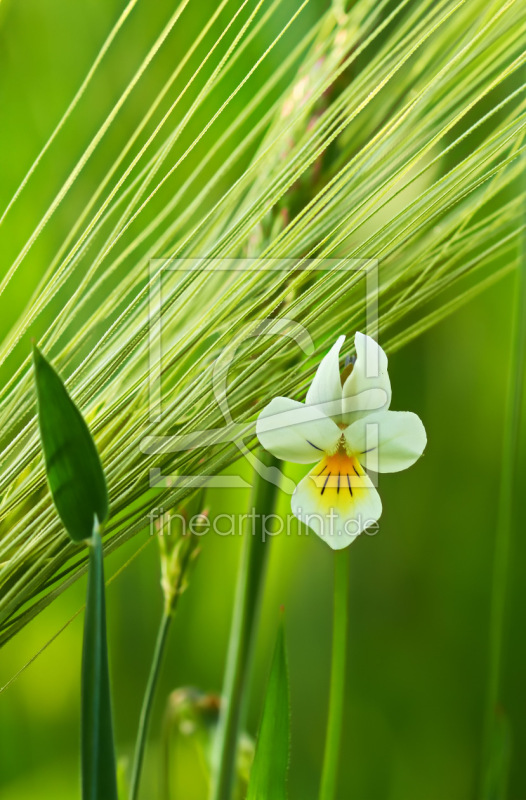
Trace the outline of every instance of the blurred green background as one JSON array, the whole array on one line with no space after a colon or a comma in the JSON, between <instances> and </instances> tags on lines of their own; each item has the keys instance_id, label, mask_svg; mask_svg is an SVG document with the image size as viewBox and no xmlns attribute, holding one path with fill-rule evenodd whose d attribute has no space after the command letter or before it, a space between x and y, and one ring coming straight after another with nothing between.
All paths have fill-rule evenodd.
<instances>
[{"instance_id":1,"label":"blurred green background","mask_svg":"<svg viewBox=\"0 0 526 800\"><path fill-rule=\"evenodd\" d=\"M488 640L488 623L508 362L513 284L509 278L390 359L394 409L417 411L426 425L429 443L424 458L409 472L380 478L384 512L376 537L362 536L352 547L348 685L339 800L461 800L474 797L480 761ZM62 0L0 1L0 208L4 208L84 76L122 4L84 0L70 5ZM322 757L329 682L332 552L314 536L292 536L273 539L260 628L247 724L252 735L256 731L280 606L284 604L291 679L293 737L290 780L290 800L315 800ZM78 615L53 643L0 694L0 797L4 800L59 800L78 796L79 676L82 618ZM203 539L202 552L176 620L160 688L142 796L147 800L158 798L158 740L165 698L175 687L191 685L214 693L221 689L240 539L210 535ZM161 606L157 545L153 540L108 588L110 648L118 749L123 758L130 756ZM108 64L103 82L82 108L87 129L69 131L62 146L63 159L51 160L39 171L2 234L1 269L8 265L90 135L90 116L115 99L138 56L133 48ZM524 619L526 544L522 538L522 506L517 510L505 659L503 705L513 729L513 756L509 799L526 799L526 778L519 754L526 752ZM0 687L9 682L83 604L85 585L81 580L5 647L0 655ZM13 285L0 313L0 335L6 334L64 235L83 197L73 199ZM203 799L204 783L191 751L176 747L173 754L177 784L186 786L180 800ZM131 35L143 52L146 27L156 31L172 6L163 2L143 8L131 22ZM244 511L249 501L247 492L215 492L207 498L212 514ZM114 574L149 538L146 531L107 560L108 576ZM192 37L214 5L209 0L191 10ZM100 161L86 179L95 185ZM281 497L281 512L287 512L287 497ZM316 14L322 3L313 3L309 14ZM523 456L520 481L526 474ZM132 124L124 114L120 125Z\"/></svg>"}]
</instances>

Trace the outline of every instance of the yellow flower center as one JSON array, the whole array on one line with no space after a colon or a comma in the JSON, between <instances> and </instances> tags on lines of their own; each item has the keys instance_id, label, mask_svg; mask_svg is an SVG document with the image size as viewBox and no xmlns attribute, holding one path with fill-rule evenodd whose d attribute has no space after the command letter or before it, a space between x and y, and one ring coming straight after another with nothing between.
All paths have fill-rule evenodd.
<instances>
[{"instance_id":1,"label":"yellow flower center","mask_svg":"<svg viewBox=\"0 0 526 800\"><path fill-rule=\"evenodd\" d=\"M309 474L312 490L327 507L349 507L356 501L356 496L370 485L365 471L356 457L348 454L341 444L336 454L326 456Z\"/></svg>"}]
</instances>

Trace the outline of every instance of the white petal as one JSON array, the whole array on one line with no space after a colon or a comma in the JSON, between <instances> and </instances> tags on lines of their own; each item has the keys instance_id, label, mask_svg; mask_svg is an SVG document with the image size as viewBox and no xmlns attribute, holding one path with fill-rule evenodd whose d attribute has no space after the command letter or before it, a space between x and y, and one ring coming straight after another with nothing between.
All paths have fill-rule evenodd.
<instances>
[{"instance_id":1,"label":"white petal","mask_svg":"<svg viewBox=\"0 0 526 800\"><path fill-rule=\"evenodd\" d=\"M306 397L306 404L310 406L318 406L328 416L340 415L341 411L342 388L339 363L339 355L345 336L341 335L336 341L319 365Z\"/></svg>"},{"instance_id":2,"label":"white petal","mask_svg":"<svg viewBox=\"0 0 526 800\"><path fill-rule=\"evenodd\" d=\"M322 460L298 485L291 499L292 510L296 517L307 525L333 549L341 549L352 543L359 534L378 520L382 512L382 505L380 497L372 482L357 460L340 453Z\"/></svg>"},{"instance_id":3,"label":"white petal","mask_svg":"<svg viewBox=\"0 0 526 800\"><path fill-rule=\"evenodd\" d=\"M256 433L260 442L264 448L278 458L287 461L298 463L312 463L319 460L325 452L332 452L336 449L342 433L336 424L315 407L308 407L301 403L285 397L277 397L270 402L259 415L256 425Z\"/></svg>"},{"instance_id":4,"label":"white petal","mask_svg":"<svg viewBox=\"0 0 526 800\"><path fill-rule=\"evenodd\" d=\"M375 411L385 410L389 407L391 399L391 387L389 378L387 357L384 351L372 338L357 331L355 338L355 346L357 358L352 371L343 386L343 401L344 421L348 424Z\"/></svg>"},{"instance_id":5,"label":"white petal","mask_svg":"<svg viewBox=\"0 0 526 800\"><path fill-rule=\"evenodd\" d=\"M344 433L348 449L355 454L363 466L377 472L395 472L403 470L414 464L424 451L427 441L424 425L418 416L411 412L384 411L379 413L372 414L355 422L346 429Z\"/></svg>"}]
</instances>

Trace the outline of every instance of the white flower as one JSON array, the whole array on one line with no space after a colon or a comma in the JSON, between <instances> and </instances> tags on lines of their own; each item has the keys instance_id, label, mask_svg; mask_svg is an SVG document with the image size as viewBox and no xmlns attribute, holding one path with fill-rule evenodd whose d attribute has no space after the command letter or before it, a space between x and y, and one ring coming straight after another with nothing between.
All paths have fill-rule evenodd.
<instances>
[{"instance_id":1,"label":"white flower","mask_svg":"<svg viewBox=\"0 0 526 800\"><path fill-rule=\"evenodd\" d=\"M257 421L256 433L263 447L280 459L297 463L318 463L296 487L291 502L293 513L310 527L334 549L340 549L348 545L366 528L379 519L382 511L381 499L366 470L377 472L395 472L408 468L421 456L427 441L424 426L415 413L389 411L391 391L386 354L372 338L358 332L355 336L356 359L339 374L339 352L346 337L340 336L318 367L304 403L283 397L274 398L263 410Z\"/></svg>"}]
</instances>

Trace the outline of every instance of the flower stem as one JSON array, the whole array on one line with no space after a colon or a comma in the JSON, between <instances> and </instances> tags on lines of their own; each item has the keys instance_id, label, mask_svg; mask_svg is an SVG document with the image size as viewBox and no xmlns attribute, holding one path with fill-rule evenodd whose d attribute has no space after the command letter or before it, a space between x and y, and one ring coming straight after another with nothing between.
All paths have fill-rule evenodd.
<instances>
[{"instance_id":1,"label":"flower stem","mask_svg":"<svg viewBox=\"0 0 526 800\"><path fill-rule=\"evenodd\" d=\"M278 490L277 471L272 482L256 474L251 499L251 509L254 513L252 529L245 527L242 550L234 603L234 613L232 621L223 689L222 706L212 758L212 773L210 800L230 800L233 788L238 737L243 697L249 667L252 635L255 625L268 554L268 543L263 538L262 517L273 513ZM259 457L267 468L267 475L275 466L275 458L263 452Z\"/></svg>"},{"instance_id":2,"label":"flower stem","mask_svg":"<svg viewBox=\"0 0 526 800\"><path fill-rule=\"evenodd\" d=\"M165 600L163 613L158 631L152 662L142 705L135 750L130 790L130 800L137 800L145 749L158 680L162 665L171 624L176 611L179 598L184 588L187 571L191 559L195 552L196 537L187 537L186 541L181 541L172 554L169 563L165 559L164 566L163 585Z\"/></svg>"},{"instance_id":3,"label":"flower stem","mask_svg":"<svg viewBox=\"0 0 526 800\"><path fill-rule=\"evenodd\" d=\"M144 753L156 688L162 664L169 632L174 612L165 610L163 614L158 632L153 658L142 707L136 743L130 791L130 800L137 800Z\"/></svg>"},{"instance_id":4,"label":"flower stem","mask_svg":"<svg viewBox=\"0 0 526 800\"><path fill-rule=\"evenodd\" d=\"M349 547L335 553L334 578L333 638L329 710L323 767L320 794L320 800L334 800L336 794L337 778L344 710L346 667L348 619Z\"/></svg>"}]
</instances>

